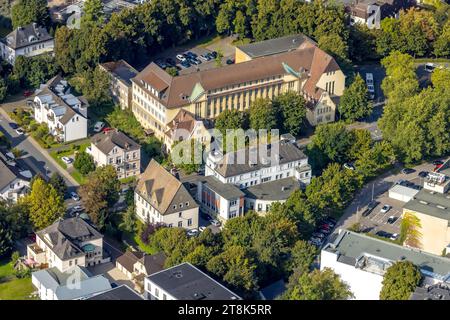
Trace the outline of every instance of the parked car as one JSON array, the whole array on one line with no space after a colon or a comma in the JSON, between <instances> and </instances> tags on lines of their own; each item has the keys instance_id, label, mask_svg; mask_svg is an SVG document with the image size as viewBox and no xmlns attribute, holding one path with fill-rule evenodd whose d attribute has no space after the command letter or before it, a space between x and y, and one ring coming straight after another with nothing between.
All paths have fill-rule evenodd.
<instances>
[{"instance_id":1,"label":"parked car","mask_svg":"<svg viewBox=\"0 0 450 320\"><path fill-rule=\"evenodd\" d=\"M364 211L363 210L362 216L365 217L369 215L375 207L376 208L379 204L379 202L374 200L370 202L369 203Z\"/></svg>"},{"instance_id":2,"label":"parked car","mask_svg":"<svg viewBox=\"0 0 450 320\"><path fill-rule=\"evenodd\" d=\"M114 130L114 128L106 127L101 130L101 131L105 133L110 131L113 130Z\"/></svg>"},{"instance_id":3,"label":"parked car","mask_svg":"<svg viewBox=\"0 0 450 320\"><path fill-rule=\"evenodd\" d=\"M384 205L380 210L381 213L387 213L392 207L393 206L388 205Z\"/></svg>"},{"instance_id":4,"label":"parked car","mask_svg":"<svg viewBox=\"0 0 450 320\"><path fill-rule=\"evenodd\" d=\"M388 224L394 224L395 222L398 218L394 216L390 216L387 221Z\"/></svg>"},{"instance_id":5,"label":"parked car","mask_svg":"<svg viewBox=\"0 0 450 320\"><path fill-rule=\"evenodd\" d=\"M355 170L355 168L353 164L349 163L344 163L343 167L350 170Z\"/></svg>"},{"instance_id":6,"label":"parked car","mask_svg":"<svg viewBox=\"0 0 450 320\"><path fill-rule=\"evenodd\" d=\"M392 237L394 235L385 231L379 230L381 231L376 232L376 235L381 237L388 238L388 239Z\"/></svg>"},{"instance_id":7,"label":"parked car","mask_svg":"<svg viewBox=\"0 0 450 320\"><path fill-rule=\"evenodd\" d=\"M64 163L69 164L73 162L73 159L70 158L66 156L64 156L61 158Z\"/></svg>"},{"instance_id":8,"label":"parked car","mask_svg":"<svg viewBox=\"0 0 450 320\"><path fill-rule=\"evenodd\" d=\"M373 74L371 73L366 73L366 83L370 99L374 99L375 97L375 92L374 83Z\"/></svg>"},{"instance_id":9,"label":"parked car","mask_svg":"<svg viewBox=\"0 0 450 320\"><path fill-rule=\"evenodd\" d=\"M444 162L441 160L435 160L431 163L436 166L441 165L443 165Z\"/></svg>"},{"instance_id":10,"label":"parked car","mask_svg":"<svg viewBox=\"0 0 450 320\"><path fill-rule=\"evenodd\" d=\"M185 68L187 68L191 67L191 64L186 60L184 61L183 61L179 64Z\"/></svg>"},{"instance_id":11,"label":"parked car","mask_svg":"<svg viewBox=\"0 0 450 320\"><path fill-rule=\"evenodd\" d=\"M199 234L199 230L195 229L191 229L187 231L187 235L191 237L196 236Z\"/></svg>"},{"instance_id":12,"label":"parked car","mask_svg":"<svg viewBox=\"0 0 450 320\"><path fill-rule=\"evenodd\" d=\"M212 51L210 54L214 59L217 58L218 54L216 51Z\"/></svg>"},{"instance_id":13,"label":"parked car","mask_svg":"<svg viewBox=\"0 0 450 320\"><path fill-rule=\"evenodd\" d=\"M390 240L393 240L394 241L398 239L399 238L399 234L395 233L391 235Z\"/></svg>"},{"instance_id":14,"label":"parked car","mask_svg":"<svg viewBox=\"0 0 450 320\"><path fill-rule=\"evenodd\" d=\"M202 232L206 230L208 228L205 226L200 226L199 229L200 232Z\"/></svg>"},{"instance_id":15,"label":"parked car","mask_svg":"<svg viewBox=\"0 0 450 320\"><path fill-rule=\"evenodd\" d=\"M314 238L324 239L326 236L326 235L320 232L314 232L312 235L313 239Z\"/></svg>"},{"instance_id":16,"label":"parked car","mask_svg":"<svg viewBox=\"0 0 450 320\"><path fill-rule=\"evenodd\" d=\"M217 219L213 219L209 221L211 222L210 223L214 226L219 227L221 225L220 221L216 220Z\"/></svg>"},{"instance_id":17,"label":"parked car","mask_svg":"<svg viewBox=\"0 0 450 320\"><path fill-rule=\"evenodd\" d=\"M324 235L327 235L331 233L331 230L327 228L321 228L320 227L319 232L326 234Z\"/></svg>"},{"instance_id":18,"label":"parked car","mask_svg":"<svg viewBox=\"0 0 450 320\"><path fill-rule=\"evenodd\" d=\"M196 65L200 65L202 63L199 59L195 58L190 58L189 61L191 64Z\"/></svg>"},{"instance_id":19,"label":"parked car","mask_svg":"<svg viewBox=\"0 0 450 320\"><path fill-rule=\"evenodd\" d=\"M410 174L415 172L417 170L415 170L411 168L405 168L400 171L404 174Z\"/></svg>"},{"instance_id":20,"label":"parked car","mask_svg":"<svg viewBox=\"0 0 450 320\"><path fill-rule=\"evenodd\" d=\"M202 54L204 55L200 55L199 58L204 61L210 61L212 58L207 54Z\"/></svg>"},{"instance_id":21,"label":"parked car","mask_svg":"<svg viewBox=\"0 0 450 320\"><path fill-rule=\"evenodd\" d=\"M311 238L313 239L310 239L310 242L314 245L318 247L322 246L323 242L319 239L315 238Z\"/></svg>"},{"instance_id":22,"label":"parked car","mask_svg":"<svg viewBox=\"0 0 450 320\"><path fill-rule=\"evenodd\" d=\"M73 207L72 210L74 212L79 212L83 211L83 208L79 205L77 205Z\"/></svg>"},{"instance_id":23,"label":"parked car","mask_svg":"<svg viewBox=\"0 0 450 320\"><path fill-rule=\"evenodd\" d=\"M174 66L176 65L176 62L171 58L166 58L165 61L167 65Z\"/></svg>"},{"instance_id":24,"label":"parked car","mask_svg":"<svg viewBox=\"0 0 450 320\"><path fill-rule=\"evenodd\" d=\"M426 178L428 176L428 172L426 171L423 171L419 172L418 176L422 178Z\"/></svg>"},{"instance_id":25,"label":"parked car","mask_svg":"<svg viewBox=\"0 0 450 320\"><path fill-rule=\"evenodd\" d=\"M335 219L331 217L327 217L326 216L325 221L328 221L335 224L337 223L336 219Z\"/></svg>"},{"instance_id":26,"label":"parked car","mask_svg":"<svg viewBox=\"0 0 450 320\"><path fill-rule=\"evenodd\" d=\"M19 135L22 135L26 132L21 128L19 128L14 131Z\"/></svg>"},{"instance_id":27,"label":"parked car","mask_svg":"<svg viewBox=\"0 0 450 320\"><path fill-rule=\"evenodd\" d=\"M426 63L425 66L425 71L430 72L430 73L433 72L436 67L437 66L433 63Z\"/></svg>"},{"instance_id":28,"label":"parked car","mask_svg":"<svg viewBox=\"0 0 450 320\"><path fill-rule=\"evenodd\" d=\"M32 95L33 93L33 92L29 90L25 90L23 94L24 97L28 97Z\"/></svg>"},{"instance_id":29,"label":"parked car","mask_svg":"<svg viewBox=\"0 0 450 320\"><path fill-rule=\"evenodd\" d=\"M187 51L185 54L185 56L187 56L193 59L197 58L197 54L194 53L190 51Z\"/></svg>"},{"instance_id":30,"label":"parked car","mask_svg":"<svg viewBox=\"0 0 450 320\"><path fill-rule=\"evenodd\" d=\"M105 124L104 122L99 121L95 123L94 128L94 132L99 132L104 128Z\"/></svg>"},{"instance_id":31,"label":"parked car","mask_svg":"<svg viewBox=\"0 0 450 320\"><path fill-rule=\"evenodd\" d=\"M230 65L234 63L234 59L227 59L226 62L227 65Z\"/></svg>"},{"instance_id":32,"label":"parked car","mask_svg":"<svg viewBox=\"0 0 450 320\"><path fill-rule=\"evenodd\" d=\"M15 123L9 123L9 126L13 129L15 130L19 128L19 126Z\"/></svg>"},{"instance_id":33,"label":"parked car","mask_svg":"<svg viewBox=\"0 0 450 320\"><path fill-rule=\"evenodd\" d=\"M72 192L71 191L70 196L74 201L79 201L80 199L80 198L76 192Z\"/></svg>"},{"instance_id":34,"label":"parked car","mask_svg":"<svg viewBox=\"0 0 450 320\"><path fill-rule=\"evenodd\" d=\"M181 62L183 62L187 60L185 56L186 55L181 54L177 54L179 55L176 55L176 59L180 61Z\"/></svg>"}]
</instances>

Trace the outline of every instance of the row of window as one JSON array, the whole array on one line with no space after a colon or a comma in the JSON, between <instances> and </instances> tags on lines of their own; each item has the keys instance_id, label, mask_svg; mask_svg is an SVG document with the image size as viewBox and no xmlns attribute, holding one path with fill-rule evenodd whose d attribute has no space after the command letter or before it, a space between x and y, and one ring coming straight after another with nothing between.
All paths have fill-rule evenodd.
<instances>
[{"instance_id":1,"label":"row of window","mask_svg":"<svg viewBox=\"0 0 450 320\"><path fill-rule=\"evenodd\" d=\"M230 85L222 88L215 89L208 91L208 94L216 93L220 93L221 92L240 88L241 86L244 87L254 85L263 84L274 80L281 79L283 75L279 75L275 76L269 77L265 79L261 79L253 81L246 82L234 85Z\"/></svg>"}]
</instances>

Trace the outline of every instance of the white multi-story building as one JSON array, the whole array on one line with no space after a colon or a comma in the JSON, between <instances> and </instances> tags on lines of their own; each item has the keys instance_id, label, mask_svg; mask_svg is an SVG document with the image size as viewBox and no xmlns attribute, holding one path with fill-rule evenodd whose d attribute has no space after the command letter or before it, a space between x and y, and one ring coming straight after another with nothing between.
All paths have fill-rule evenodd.
<instances>
[{"instance_id":1,"label":"white multi-story building","mask_svg":"<svg viewBox=\"0 0 450 320\"><path fill-rule=\"evenodd\" d=\"M0 200L2 199L6 201L17 202L18 198L25 195L28 192L30 183L32 176L31 172L27 170L20 170L14 161L3 156L3 154L0 154Z\"/></svg>"},{"instance_id":2,"label":"white multi-story building","mask_svg":"<svg viewBox=\"0 0 450 320\"><path fill-rule=\"evenodd\" d=\"M198 228L199 218L199 210L198 205L181 182L171 174L164 169L158 162L152 159L145 171L141 176L135 190L135 210L137 216L141 221L146 222L163 224L169 227L179 227L189 229Z\"/></svg>"},{"instance_id":3,"label":"white multi-story building","mask_svg":"<svg viewBox=\"0 0 450 320\"><path fill-rule=\"evenodd\" d=\"M56 76L38 89L33 102L34 114L35 120L39 123L45 123L48 127L50 133L58 140L62 142L66 142L86 138L88 125L87 112L88 103L84 97L76 97L71 93L71 89L66 80L62 80L61 76Z\"/></svg>"},{"instance_id":4,"label":"white multi-story building","mask_svg":"<svg viewBox=\"0 0 450 320\"><path fill-rule=\"evenodd\" d=\"M181 264L161 271L153 274L147 277L144 282L145 286L145 291L144 295L146 299L151 300L242 300L239 296L189 263L186 262Z\"/></svg>"},{"instance_id":5,"label":"white multi-story building","mask_svg":"<svg viewBox=\"0 0 450 320\"><path fill-rule=\"evenodd\" d=\"M63 273L74 266L83 266L81 267L91 266L110 261L110 258L104 255L103 244L103 235L88 223L78 216L73 218L60 219L48 227L40 231L36 232L36 242L27 246L27 253L28 259L38 265L47 265L50 267L55 267Z\"/></svg>"},{"instance_id":6,"label":"white multi-story building","mask_svg":"<svg viewBox=\"0 0 450 320\"><path fill-rule=\"evenodd\" d=\"M308 162L308 158L293 142L283 140L277 143L278 147L268 145L260 151L255 151L259 148L247 148L223 155L217 151L210 152L206 161L205 170L205 176L212 175L223 183L230 183L235 185L242 189L256 185L286 178L296 178L302 185L309 185L311 178L311 168ZM279 153L271 156L274 150ZM250 156L254 151L256 156ZM243 158L242 164L239 158ZM267 156L267 161L263 157Z\"/></svg>"},{"instance_id":7,"label":"white multi-story building","mask_svg":"<svg viewBox=\"0 0 450 320\"><path fill-rule=\"evenodd\" d=\"M54 46L54 39L50 36L45 28L39 26L35 23L30 24L25 26L21 26L17 28L0 41L0 52L2 59L13 65L14 65L15 61L18 56L22 56L29 57L36 56L41 54L53 52Z\"/></svg>"},{"instance_id":8,"label":"white multi-story building","mask_svg":"<svg viewBox=\"0 0 450 320\"><path fill-rule=\"evenodd\" d=\"M326 245L322 250L320 259L321 269L329 268L339 275L343 281L347 283L356 300L378 300L382 287L382 282L387 269L394 263L398 261L409 261L418 266L423 276L422 285L430 285L442 282L448 282L450 279L450 259L428 253L415 249L404 247L393 243L345 230L339 230L339 234L335 241Z\"/></svg>"}]
</instances>

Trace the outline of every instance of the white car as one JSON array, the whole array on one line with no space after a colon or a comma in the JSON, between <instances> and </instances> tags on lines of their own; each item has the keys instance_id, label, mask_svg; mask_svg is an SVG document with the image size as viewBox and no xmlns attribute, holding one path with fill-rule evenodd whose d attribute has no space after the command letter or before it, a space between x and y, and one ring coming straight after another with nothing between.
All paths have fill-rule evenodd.
<instances>
[{"instance_id":1,"label":"white car","mask_svg":"<svg viewBox=\"0 0 450 320\"><path fill-rule=\"evenodd\" d=\"M380 210L381 213L387 213L392 207L393 206L388 205L384 205Z\"/></svg>"},{"instance_id":2,"label":"white car","mask_svg":"<svg viewBox=\"0 0 450 320\"><path fill-rule=\"evenodd\" d=\"M185 56L181 54L177 54L179 55L176 55L176 59L177 59L182 62L187 60Z\"/></svg>"},{"instance_id":3,"label":"white car","mask_svg":"<svg viewBox=\"0 0 450 320\"><path fill-rule=\"evenodd\" d=\"M355 170L355 169L354 165L353 165L349 163L346 163L342 166L345 168L351 170Z\"/></svg>"},{"instance_id":4,"label":"white car","mask_svg":"<svg viewBox=\"0 0 450 320\"><path fill-rule=\"evenodd\" d=\"M72 191L70 195L71 197L74 201L79 201L80 199L80 198L77 193L73 192Z\"/></svg>"},{"instance_id":5,"label":"white car","mask_svg":"<svg viewBox=\"0 0 450 320\"><path fill-rule=\"evenodd\" d=\"M99 132L104 128L105 124L104 122L98 121L100 122L96 122L96 124L94 126L94 132Z\"/></svg>"},{"instance_id":6,"label":"white car","mask_svg":"<svg viewBox=\"0 0 450 320\"><path fill-rule=\"evenodd\" d=\"M65 156L61 158L64 163L69 164L73 162L73 159L70 158L66 156Z\"/></svg>"},{"instance_id":7,"label":"white car","mask_svg":"<svg viewBox=\"0 0 450 320\"><path fill-rule=\"evenodd\" d=\"M197 236L199 234L199 230L195 229L191 229L187 231L187 235L190 236Z\"/></svg>"},{"instance_id":8,"label":"white car","mask_svg":"<svg viewBox=\"0 0 450 320\"><path fill-rule=\"evenodd\" d=\"M430 73L433 72L436 67L437 66L433 63L426 63L425 66L425 71L430 72Z\"/></svg>"},{"instance_id":9,"label":"white car","mask_svg":"<svg viewBox=\"0 0 450 320\"><path fill-rule=\"evenodd\" d=\"M210 221L213 226L219 227L221 225L220 221L216 220L217 219L213 219Z\"/></svg>"},{"instance_id":10,"label":"white car","mask_svg":"<svg viewBox=\"0 0 450 320\"><path fill-rule=\"evenodd\" d=\"M207 227L205 226L200 226L199 229L200 233L201 232L205 231Z\"/></svg>"},{"instance_id":11,"label":"white car","mask_svg":"<svg viewBox=\"0 0 450 320\"><path fill-rule=\"evenodd\" d=\"M19 135L23 135L25 133L23 129L21 128L19 128L14 131Z\"/></svg>"},{"instance_id":12,"label":"white car","mask_svg":"<svg viewBox=\"0 0 450 320\"><path fill-rule=\"evenodd\" d=\"M395 233L390 237L391 238L389 239L394 241L398 239L399 235L400 234Z\"/></svg>"}]
</instances>

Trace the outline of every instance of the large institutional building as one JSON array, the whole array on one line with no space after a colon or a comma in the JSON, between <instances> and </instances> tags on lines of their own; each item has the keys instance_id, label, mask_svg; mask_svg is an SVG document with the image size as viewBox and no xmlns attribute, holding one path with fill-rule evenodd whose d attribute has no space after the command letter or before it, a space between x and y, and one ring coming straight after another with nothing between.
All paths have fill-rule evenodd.
<instances>
[{"instance_id":1,"label":"large institutional building","mask_svg":"<svg viewBox=\"0 0 450 320\"><path fill-rule=\"evenodd\" d=\"M311 125L335 121L336 102L343 93L345 85L345 76L334 59L322 50L311 40L302 35L294 35L252 44L236 48L236 64L198 71L173 77L154 63L150 64L132 80L132 111L144 127L153 131L158 138L163 139L167 126L181 109L187 110L198 118L213 119L226 109L246 110L256 98L273 98L287 91L295 91L304 96L308 102L307 118Z\"/></svg>"}]
</instances>

